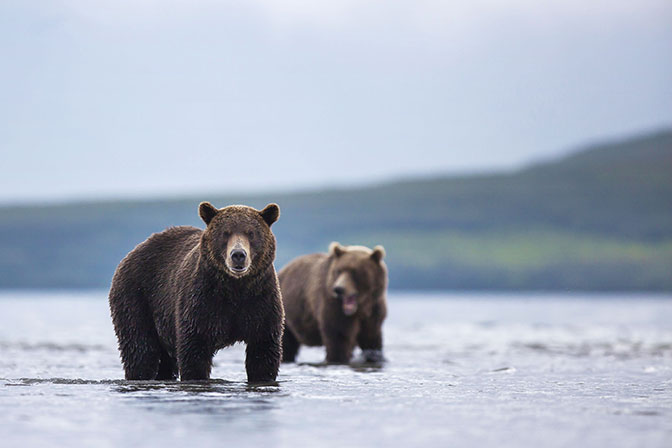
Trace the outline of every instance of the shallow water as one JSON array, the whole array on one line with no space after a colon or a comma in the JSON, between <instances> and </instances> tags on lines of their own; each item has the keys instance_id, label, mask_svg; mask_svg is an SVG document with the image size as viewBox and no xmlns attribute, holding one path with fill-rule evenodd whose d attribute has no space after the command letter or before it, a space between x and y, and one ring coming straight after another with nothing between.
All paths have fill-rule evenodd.
<instances>
[{"instance_id":1,"label":"shallow water","mask_svg":"<svg viewBox=\"0 0 672 448\"><path fill-rule=\"evenodd\" d=\"M81 293L0 293L0 443L3 447L48 446L207 446L233 444L237 446L423 446L672 447L672 298L668 296L604 296L437 294L390 294L390 315L385 326L385 365L322 366L323 349L303 347L297 364L283 365L276 385L252 387L245 383L243 344L222 350L216 357L212 381L204 383L124 382L104 291Z\"/></svg>"}]
</instances>

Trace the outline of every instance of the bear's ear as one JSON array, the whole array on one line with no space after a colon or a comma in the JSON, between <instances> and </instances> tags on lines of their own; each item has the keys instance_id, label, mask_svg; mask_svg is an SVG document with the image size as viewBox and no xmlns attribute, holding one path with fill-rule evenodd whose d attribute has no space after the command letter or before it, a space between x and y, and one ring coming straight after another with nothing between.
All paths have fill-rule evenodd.
<instances>
[{"instance_id":1,"label":"bear's ear","mask_svg":"<svg viewBox=\"0 0 672 448\"><path fill-rule=\"evenodd\" d=\"M201 202L199 206L199 214L203 221L204 221L207 226L218 212L218 209L208 202Z\"/></svg>"},{"instance_id":2,"label":"bear's ear","mask_svg":"<svg viewBox=\"0 0 672 448\"><path fill-rule=\"evenodd\" d=\"M329 255L333 254L337 257L339 257L345 252L345 248L342 246L337 242L332 242L329 247Z\"/></svg>"},{"instance_id":3,"label":"bear's ear","mask_svg":"<svg viewBox=\"0 0 672 448\"><path fill-rule=\"evenodd\" d=\"M261 216L268 225L269 227L278 220L280 213L279 207L276 203L272 203L267 205L264 209L259 212Z\"/></svg>"},{"instance_id":4,"label":"bear's ear","mask_svg":"<svg viewBox=\"0 0 672 448\"><path fill-rule=\"evenodd\" d=\"M380 245L376 245L378 246L375 246L371 255L371 257L374 261L379 262L383 259L386 253L384 247Z\"/></svg>"}]
</instances>

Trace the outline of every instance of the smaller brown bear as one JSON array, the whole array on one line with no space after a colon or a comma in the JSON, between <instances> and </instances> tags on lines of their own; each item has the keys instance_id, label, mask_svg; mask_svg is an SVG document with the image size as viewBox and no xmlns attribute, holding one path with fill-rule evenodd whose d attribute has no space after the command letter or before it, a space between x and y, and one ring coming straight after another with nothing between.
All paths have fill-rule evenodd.
<instances>
[{"instance_id":1,"label":"smaller brown bear","mask_svg":"<svg viewBox=\"0 0 672 448\"><path fill-rule=\"evenodd\" d=\"M110 307L126 377L130 380L172 380L179 374L181 380L202 380L209 379L213 357L217 350L241 341L247 344L245 363L249 382L275 381L281 359L281 344L284 315L277 276L273 265L276 242L270 227L279 217L279 207L271 203L260 211L244 206L231 206L219 209L204 201L199 207L199 214L207 226L205 230L188 226L174 227L153 235L134 249L121 261L114 275L109 296Z\"/></svg>"},{"instance_id":2,"label":"smaller brown bear","mask_svg":"<svg viewBox=\"0 0 672 448\"><path fill-rule=\"evenodd\" d=\"M367 362L383 362L382 347L382 325L386 315L387 268L383 260L385 252L382 246L377 246L372 250L362 246L342 246L335 242L330 245L329 252L306 255L296 258L278 273L285 311L285 327L283 341L283 362L294 362L301 344L312 346L326 345L326 359L328 363L341 364L349 362L356 344L360 347Z\"/></svg>"}]
</instances>

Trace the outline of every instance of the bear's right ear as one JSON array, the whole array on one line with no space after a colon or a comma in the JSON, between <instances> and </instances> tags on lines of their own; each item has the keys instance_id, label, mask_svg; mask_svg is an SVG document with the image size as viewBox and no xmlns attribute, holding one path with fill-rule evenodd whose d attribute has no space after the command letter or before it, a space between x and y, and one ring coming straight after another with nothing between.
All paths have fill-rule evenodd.
<instances>
[{"instance_id":1,"label":"bear's right ear","mask_svg":"<svg viewBox=\"0 0 672 448\"><path fill-rule=\"evenodd\" d=\"M337 242L332 242L329 247L329 255L333 254L337 257L339 257L345 252L345 248L342 246Z\"/></svg>"},{"instance_id":2,"label":"bear's right ear","mask_svg":"<svg viewBox=\"0 0 672 448\"><path fill-rule=\"evenodd\" d=\"M203 220L207 226L218 212L218 209L208 202L201 202L199 206L199 214L202 220Z\"/></svg>"}]
</instances>

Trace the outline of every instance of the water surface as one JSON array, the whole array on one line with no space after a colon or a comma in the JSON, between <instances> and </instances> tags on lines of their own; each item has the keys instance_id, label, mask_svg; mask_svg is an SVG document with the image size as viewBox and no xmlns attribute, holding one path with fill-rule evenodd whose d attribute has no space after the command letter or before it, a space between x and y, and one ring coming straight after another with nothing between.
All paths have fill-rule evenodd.
<instances>
[{"instance_id":1,"label":"water surface","mask_svg":"<svg viewBox=\"0 0 672 448\"><path fill-rule=\"evenodd\" d=\"M232 444L239 446L423 446L672 447L672 299L668 296L604 296L441 294L390 294L389 318L385 326L386 364L378 365L322 366L323 349L303 348L296 364L283 365L276 385L250 387L245 381L243 344L223 350L216 356L212 382L124 382L104 291L81 293L1 293L0 300L0 438L3 447L50 446L208 446Z\"/></svg>"}]
</instances>

